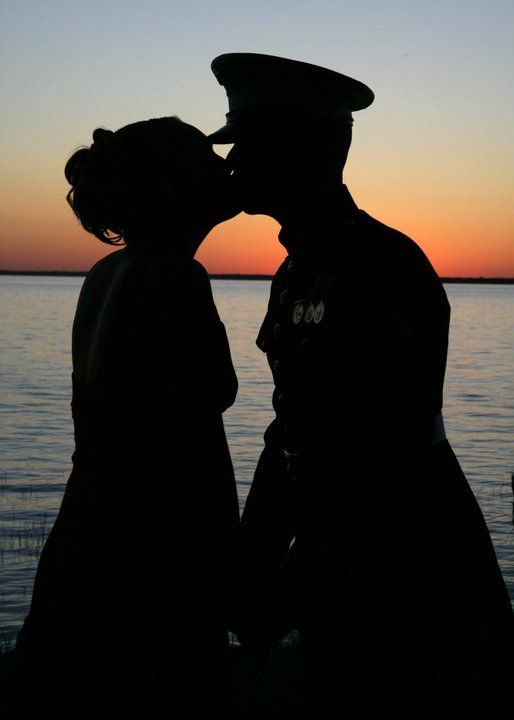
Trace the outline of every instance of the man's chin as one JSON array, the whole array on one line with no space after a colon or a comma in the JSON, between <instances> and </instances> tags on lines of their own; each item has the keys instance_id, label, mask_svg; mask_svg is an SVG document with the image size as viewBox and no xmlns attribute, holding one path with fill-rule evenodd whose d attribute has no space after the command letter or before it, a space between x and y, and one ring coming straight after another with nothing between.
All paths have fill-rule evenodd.
<instances>
[{"instance_id":1,"label":"man's chin","mask_svg":"<svg viewBox=\"0 0 514 720\"><path fill-rule=\"evenodd\" d=\"M246 197L242 198L242 208L244 213L251 215L263 214L267 216L278 203L270 198L259 197L257 196L252 197L247 195Z\"/></svg>"},{"instance_id":2,"label":"man's chin","mask_svg":"<svg viewBox=\"0 0 514 720\"><path fill-rule=\"evenodd\" d=\"M241 205L243 212L249 215L268 214L268 210L275 205L273 194L269 192L269 188L265 186L267 191L263 192L262 182L249 182L244 178L240 178L239 183L237 199Z\"/></svg>"},{"instance_id":3,"label":"man's chin","mask_svg":"<svg viewBox=\"0 0 514 720\"><path fill-rule=\"evenodd\" d=\"M243 210L244 213L249 215L266 214L264 210L261 208L253 206L245 206L244 205Z\"/></svg>"}]
</instances>

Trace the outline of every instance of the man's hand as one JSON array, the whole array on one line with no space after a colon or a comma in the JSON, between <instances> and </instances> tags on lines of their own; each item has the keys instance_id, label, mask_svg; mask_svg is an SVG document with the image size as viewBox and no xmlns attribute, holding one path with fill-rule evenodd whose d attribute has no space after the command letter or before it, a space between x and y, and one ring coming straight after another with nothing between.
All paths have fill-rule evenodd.
<instances>
[{"instance_id":1,"label":"man's hand","mask_svg":"<svg viewBox=\"0 0 514 720\"><path fill-rule=\"evenodd\" d=\"M259 655L268 655L278 644L282 636L292 629L292 616L289 612L285 592L279 577L275 574L255 567L241 571L233 593L233 601L229 619L229 627L244 648Z\"/></svg>"}]
</instances>

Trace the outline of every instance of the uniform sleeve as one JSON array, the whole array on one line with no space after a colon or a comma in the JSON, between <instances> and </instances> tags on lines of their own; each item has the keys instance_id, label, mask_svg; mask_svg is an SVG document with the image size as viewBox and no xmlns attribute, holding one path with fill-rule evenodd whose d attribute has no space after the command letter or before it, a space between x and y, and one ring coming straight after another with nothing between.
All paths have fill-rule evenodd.
<instances>
[{"instance_id":1,"label":"uniform sleeve","mask_svg":"<svg viewBox=\"0 0 514 720\"><path fill-rule=\"evenodd\" d=\"M282 635L291 629L291 612L288 601L289 592L283 566L294 535L294 526L284 461L278 445L273 440L277 428L275 420L264 435L266 443L259 460L243 513L239 530L238 559L239 574L237 588L234 593L235 605L232 628L243 646L257 650L273 647Z\"/></svg>"},{"instance_id":2,"label":"uniform sleeve","mask_svg":"<svg viewBox=\"0 0 514 720\"><path fill-rule=\"evenodd\" d=\"M295 532L290 493L290 482L280 444L277 441L277 435L281 432L276 419L265 432L265 446L260 457L241 520L241 544L244 555L248 563L264 572L274 573L278 570L288 551Z\"/></svg>"},{"instance_id":3,"label":"uniform sleeve","mask_svg":"<svg viewBox=\"0 0 514 720\"><path fill-rule=\"evenodd\" d=\"M241 526L242 545L248 562L265 572L276 572L287 553L295 532L290 491L290 482L283 453L283 425L276 418L267 429L264 435L265 446L258 463L242 517ZM269 332L270 308L277 304L287 264L283 263L277 272L272 282L268 309L256 342L260 350L266 352L265 340Z\"/></svg>"},{"instance_id":4,"label":"uniform sleeve","mask_svg":"<svg viewBox=\"0 0 514 720\"><path fill-rule=\"evenodd\" d=\"M440 412L442 403L442 390L446 360L449 307L439 281L426 267L406 268L404 275L398 277L394 291L384 295L381 302L371 311L364 338L363 363L365 383L362 389L361 406L362 435L372 440L372 446L386 451L399 445L416 451L431 444L435 416Z\"/></svg>"}]
</instances>

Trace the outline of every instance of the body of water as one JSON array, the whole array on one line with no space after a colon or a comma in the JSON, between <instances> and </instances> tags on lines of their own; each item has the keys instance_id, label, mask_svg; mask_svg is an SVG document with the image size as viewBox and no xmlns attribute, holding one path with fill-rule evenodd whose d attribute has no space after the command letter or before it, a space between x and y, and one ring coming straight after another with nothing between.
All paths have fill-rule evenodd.
<instances>
[{"instance_id":1,"label":"body of water","mask_svg":"<svg viewBox=\"0 0 514 720\"><path fill-rule=\"evenodd\" d=\"M1 463L0 468L0 637L5 641L15 636L28 610L35 571L41 548L56 516L70 470L73 439L70 407L71 393L71 326L82 277L57 277L0 276ZM447 434L484 513L510 593L514 599L514 536L512 517L511 473L514 469L514 285L447 284L446 289L453 310L444 409ZM255 338L266 310L270 281L217 280L213 282L214 295L221 316L226 325L239 382L238 400L224 417L237 479L241 508L245 500L262 445L262 435L273 416L271 405L272 381L265 357L255 346Z\"/></svg>"}]
</instances>

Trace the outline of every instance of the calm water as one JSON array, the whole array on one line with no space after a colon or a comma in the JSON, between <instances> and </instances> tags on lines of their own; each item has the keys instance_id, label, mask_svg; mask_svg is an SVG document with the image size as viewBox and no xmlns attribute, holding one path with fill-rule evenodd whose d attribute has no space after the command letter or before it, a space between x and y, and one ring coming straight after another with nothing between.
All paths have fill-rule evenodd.
<instances>
[{"instance_id":1,"label":"calm water","mask_svg":"<svg viewBox=\"0 0 514 720\"><path fill-rule=\"evenodd\" d=\"M4 277L0 278L0 359L1 381L0 393L2 454L0 472L0 637L14 637L28 609L36 564L43 543L55 517L70 469L72 446L70 329L82 278ZM514 286L447 285L446 289L452 306L449 364L445 389L445 417L447 433L485 515L512 599L514 595L514 541L510 477L514 469ZM227 327L240 386L237 402L224 416L238 482L240 502L243 506L262 443L262 433L271 419L271 381L267 363L254 342L268 299L269 281L213 281L213 288L219 311Z\"/></svg>"}]
</instances>

